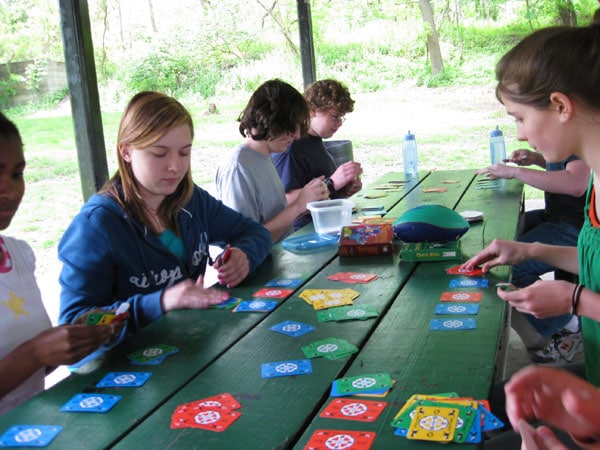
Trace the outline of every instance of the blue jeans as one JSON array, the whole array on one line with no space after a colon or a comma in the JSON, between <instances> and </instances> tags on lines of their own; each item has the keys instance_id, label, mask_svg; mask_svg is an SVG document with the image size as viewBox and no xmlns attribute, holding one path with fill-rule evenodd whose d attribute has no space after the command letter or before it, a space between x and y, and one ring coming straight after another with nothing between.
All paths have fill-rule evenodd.
<instances>
[{"instance_id":1,"label":"blue jeans","mask_svg":"<svg viewBox=\"0 0 600 450\"><path fill-rule=\"evenodd\" d=\"M553 245L576 246L579 233L579 228L564 222L553 222L545 221L542 216L542 210L535 210L526 212L525 223L525 232L517 238L518 242L538 242ZM541 275L554 270L556 268L537 260L528 260L513 266L512 271L512 283L519 287L524 287L532 284L539 279ZM560 331L571 319L573 315L569 314L543 319L538 319L528 314L523 314L533 326L542 336L550 336Z\"/></svg>"}]
</instances>

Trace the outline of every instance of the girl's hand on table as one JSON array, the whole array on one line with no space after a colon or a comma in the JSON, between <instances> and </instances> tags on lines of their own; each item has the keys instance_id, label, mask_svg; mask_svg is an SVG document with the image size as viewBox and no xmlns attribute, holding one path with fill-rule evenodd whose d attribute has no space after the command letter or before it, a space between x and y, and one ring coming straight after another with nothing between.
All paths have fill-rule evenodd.
<instances>
[{"instance_id":1,"label":"girl's hand on table","mask_svg":"<svg viewBox=\"0 0 600 450\"><path fill-rule=\"evenodd\" d=\"M483 272L486 273L493 267L503 265L512 265L517 264L530 258L529 249L529 244L513 241L509 241L498 239L494 239L490 245L471 258L461 265L461 269L468 270L472 270L480 266Z\"/></svg>"},{"instance_id":2,"label":"girl's hand on table","mask_svg":"<svg viewBox=\"0 0 600 450\"><path fill-rule=\"evenodd\" d=\"M166 312L178 309L205 309L213 305L219 304L228 299L229 295L227 292L216 288L204 288L204 276L199 276L195 283L192 279L187 279L168 288L164 291L161 300L163 311Z\"/></svg>"},{"instance_id":3,"label":"girl's hand on table","mask_svg":"<svg viewBox=\"0 0 600 450\"><path fill-rule=\"evenodd\" d=\"M570 282L559 280L539 280L531 285L517 290L507 291L499 288L496 293L500 298L507 302L519 312L530 314L537 318L541 319L571 313L572 306L571 301L571 297L575 286Z\"/></svg>"}]
</instances>

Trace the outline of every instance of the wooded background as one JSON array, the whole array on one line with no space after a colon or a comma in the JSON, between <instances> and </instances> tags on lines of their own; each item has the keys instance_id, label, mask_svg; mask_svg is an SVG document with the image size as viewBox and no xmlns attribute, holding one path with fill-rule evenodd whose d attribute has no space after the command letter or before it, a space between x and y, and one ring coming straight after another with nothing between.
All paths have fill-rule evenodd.
<instances>
[{"instance_id":1,"label":"wooded background","mask_svg":"<svg viewBox=\"0 0 600 450\"><path fill-rule=\"evenodd\" d=\"M240 92L249 92L266 79L278 77L302 87L296 0L93 0L89 5L97 73L103 106L129 98L133 92L148 89L159 90L175 96L207 100ZM374 92L392 87L408 79L425 86L485 83L492 79L495 62L502 53L533 29L552 24L587 24L597 5L594 0L311 0L315 47L317 78L332 77L343 80L355 92ZM64 61L58 4L52 0L0 0L0 64L32 60L24 76L8 72L0 76L0 106L8 105L18 83L24 84L34 93L38 91L45 76L46 61ZM68 93L64 90L53 95L55 101Z\"/></svg>"}]
</instances>

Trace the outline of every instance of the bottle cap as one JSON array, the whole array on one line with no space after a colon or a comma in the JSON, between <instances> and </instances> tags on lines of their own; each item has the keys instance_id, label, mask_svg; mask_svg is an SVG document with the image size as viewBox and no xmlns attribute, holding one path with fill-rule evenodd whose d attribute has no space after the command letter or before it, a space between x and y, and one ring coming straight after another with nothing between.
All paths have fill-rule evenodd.
<instances>
[{"instance_id":1,"label":"bottle cap","mask_svg":"<svg viewBox=\"0 0 600 450\"><path fill-rule=\"evenodd\" d=\"M405 134L404 140L415 140L415 135L413 134L411 134L410 129L406 135Z\"/></svg>"},{"instance_id":2,"label":"bottle cap","mask_svg":"<svg viewBox=\"0 0 600 450\"><path fill-rule=\"evenodd\" d=\"M498 126L496 126L496 129L490 132L490 137L494 137L503 136L503 134L501 130L500 130Z\"/></svg>"}]
</instances>

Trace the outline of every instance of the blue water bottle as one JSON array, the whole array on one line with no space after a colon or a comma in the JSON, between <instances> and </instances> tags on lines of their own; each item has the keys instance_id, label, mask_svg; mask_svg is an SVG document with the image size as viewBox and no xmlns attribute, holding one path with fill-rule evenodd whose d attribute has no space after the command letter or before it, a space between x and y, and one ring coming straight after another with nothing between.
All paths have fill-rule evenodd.
<instances>
[{"instance_id":1,"label":"blue water bottle","mask_svg":"<svg viewBox=\"0 0 600 450\"><path fill-rule=\"evenodd\" d=\"M491 164L503 163L506 158L506 151L503 133L496 125L496 129L490 132L490 144Z\"/></svg>"},{"instance_id":2,"label":"blue water bottle","mask_svg":"<svg viewBox=\"0 0 600 450\"><path fill-rule=\"evenodd\" d=\"M405 178L418 178L418 170L417 147L416 140L414 134L410 134L410 129L405 136L402 144L403 160Z\"/></svg>"}]
</instances>

